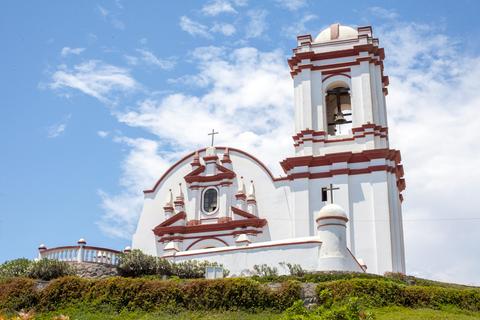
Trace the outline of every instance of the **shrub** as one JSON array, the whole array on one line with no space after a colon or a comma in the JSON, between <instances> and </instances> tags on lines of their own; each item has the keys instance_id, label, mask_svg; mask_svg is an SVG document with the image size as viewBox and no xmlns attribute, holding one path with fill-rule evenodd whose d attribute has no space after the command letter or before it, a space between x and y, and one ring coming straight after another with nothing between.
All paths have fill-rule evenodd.
<instances>
[{"instance_id":1,"label":"shrub","mask_svg":"<svg viewBox=\"0 0 480 320\"><path fill-rule=\"evenodd\" d=\"M289 281L273 288L253 280L244 278L211 280L199 279L182 281L160 280L154 280L142 278L134 278L114 277L105 279L89 280L71 276L52 280L45 288L39 291L35 290L35 281L27 278L13 278L0 282L0 309L17 310L34 308L38 311L55 310L72 306L81 306L87 308L113 310L119 312L123 310L138 310L149 311L156 310L177 311L181 309L200 310L259 310L268 309L283 310L291 305L300 298L300 282Z\"/></svg>"},{"instance_id":2,"label":"shrub","mask_svg":"<svg viewBox=\"0 0 480 320\"><path fill-rule=\"evenodd\" d=\"M17 277L23 277L27 275L28 268L29 268L32 263L32 261L28 259L24 258L18 258L20 259L10 260L12 261L7 261L0 265L0 278Z\"/></svg>"},{"instance_id":3,"label":"shrub","mask_svg":"<svg viewBox=\"0 0 480 320\"><path fill-rule=\"evenodd\" d=\"M280 263L279 263L281 267L288 269L290 276L301 277L306 276L304 275L308 272L302 268L301 265L297 264L294 264L282 262Z\"/></svg>"},{"instance_id":4,"label":"shrub","mask_svg":"<svg viewBox=\"0 0 480 320\"><path fill-rule=\"evenodd\" d=\"M152 275L156 274L156 258L152 256L144 254L141 250L135 249L128 253L120 255L120 261L117 268L119 275L127 277L137 277L145 275Z\"/></svg>"},{"instance_id":5,"label":"shrub","mask_svg":"<svg viewBox=\"0 0 480 320\"><path fill-rule=\"evenodd\" d=\"M391 281L387 280L369 279L353 279L351 280L343 280L321 283L317 287L317 295L321 303L340 302L352 297L357 297L368 306L379 307L390 305L396 305L408 307L425 307L436 308L442 305L452 305L462 309L476 311L480 310L480 289L465 289L447 288L428 286L409 286Z\"/></svg>"},{"instance_id":6,"label":"shrub","mask_svg":"<svg viewBox=\"0 0 480 320\"><path fill-rule=\"evenodd\" d=\"M271 267L266 264L261 264L263 265L254 265L253 267L255 275L262 277L277 277L278 275L278 269L275 267Z\"/></svg>"},{"instance_id":7,"label":"shrub","mask_svg":"<svg viewBox=\"0 0 480 320\"><path fill-rule=\"evenodd\" d=\"M166 259L162 258L157 258L156 261L156 274L162 276L172 276L173 274L173 272L172 263Z\"/></svg>"},{"instance_id":8,"label":"shrub","mask_svg":"<svg viewBox=\"0 0 480 320\"><path fill-rule=\"evenodd\" d=\"M34 306L37 302L38 298L37 293L35 289L35 281L31 279L25 278L11 278L0 281L0 310L15 311L23 309L29 309Z\"/></svg>"},{"instance_id":9,"label":"shrub","mask_svg":"<svg viewBox=\"0 0 480 320\"><path fill-rule=\"evenodd\" d=\"M155 257L148 255L137 249L125 254L121 255L119 265L116 267L120 276L131 277L137 277L153 275L162 276L175 276L179 278L186 279L203 278L205 275L205 268L208 266L223 266L213 262L204 261L200 262L193 260L189 260L177 263L171 262L163 258ZM227 276L229 272L228 270L224 270L224 276Z\"/></svg>"},{"instance_id":10,"label":"shrub","mask_svg":"<svg viewBox=\"0 0 480 320\"><path fill-rule=\"evenodd\" d=\"M393 282L400 283L404 282L398 279L388 278L379 275L366 273L337 271L321 271L319 272L305 272L304 276L294 275L289 275L271 276L265 277L256 275L252 275L254 279L261 282L282 282L290 280L294 280L302 282L317 283L327 282L337 280L358 279L356 278L365 279L380 279Z\"/></svg>"},{"instance_id":11,"label":"shrub","mask_svg":"<svg viewBox=\"0 0 480 320\"><path fill-rule=\"evenodd\" d=\"M42 309L52 310L72 304L79 303L87 292L90 285L91 281L86 279L80 278L76 276L68 276L59 278L52 281L39 293L39 304Z\"/></svg>"},{"instance_id":12,"label":"shrub","mask_svg":"<svg viewBox=\"0 0 480 320\"><path fill-rule=\"evenodd\" d=\"M75 270L72 266L65 262L56 260L45 259L41 259L33 262L28 269L27 275L31 278L37 279L46 280L46 281L61 277L75 274Z\"/></svg>"}]
</instances>

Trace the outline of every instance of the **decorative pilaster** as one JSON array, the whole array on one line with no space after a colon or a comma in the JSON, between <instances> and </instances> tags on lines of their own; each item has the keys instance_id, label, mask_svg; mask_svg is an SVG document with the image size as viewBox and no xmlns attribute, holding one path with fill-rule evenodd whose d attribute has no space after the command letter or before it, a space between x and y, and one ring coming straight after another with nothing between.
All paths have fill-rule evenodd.
<instances>
[{"instance_id":1,"label":"decorative pilaster","mask_svg":"<svg viewBox=\"0 0 480 320\"><path fill-rule=\"evenodd\" d=\"M201 166L200 159L198 151L196 151L194 155L193 160L191 163L192 169L195 169Z\"/></svg>"},{"instance_id":2,"label":"decorative pilaster","mask_svg":"<svg viewBox=\"0 0 480 320\"><path fill-rule=\"evenodd\" d=\"M163 207L165 215L165 218L168 219L173 216L174 213L173 198L172 190L170 188L167 194L167 197L165 206Z\"/></svg>"},{"instance_id":3,"label":"decorative pilaster","mask_svg":"<svg viewBox=\"0 0 480 320\"><path fill-rule=\"evenodd\" d=\"M238 189L236 195L235 193L236 203L236 207L240 209L245 211L246 209L246 198L245 185L243 179L243 175L240 179Z\"/></svg>"},{"instance_id":4,"label":"decorative pilaster","mask_svg":"<svg viewBox=\"0 0 480 320\"><path fill-rule=\"evenodd\" d=\"M183 195L182 185L183 184L179 183L179 194L176 198L174 202L176 212L184 212L185 210L184 193Z\"/></svg>"},{"instance_id":5,"label":"decorative pilaster","mask_svg":"<svg viewBox=\"0 0 480 320\"><path fill-rule=\"evenodd\" d=\"M255 192L255 187L252 179L251 182L250 187L247 199L247 211L252 214L255 215L257 215L257 206Z\"/></svg>"}]
</instances>

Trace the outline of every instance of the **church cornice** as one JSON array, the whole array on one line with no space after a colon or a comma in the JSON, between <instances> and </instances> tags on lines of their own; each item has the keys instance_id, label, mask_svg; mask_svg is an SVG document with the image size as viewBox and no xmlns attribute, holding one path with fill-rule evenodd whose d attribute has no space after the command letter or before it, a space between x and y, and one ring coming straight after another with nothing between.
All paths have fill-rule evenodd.
<instances>
[{"instance_id":1,"label":"church cornice","mask_svg":"<svg viewBox=\"0 0 480 320\"><path fill-rule=\"evenodd\" d=\"M222 223L207 224L203 224L190 226L189 225L183 226L163 226L159 225L153 229L154 234L160 237L164 235L173 234L188 234L210 232L222 231L227 230L232 230L236 228L245 228L249 227L260 228L264 227L267 223L267 219L253 218L249 218L251 219L234 220Z\"/></svg>"},{"instance_id":2,"label":"church cornice","mask_svg":"<svg viewBox=\"0 0 480 320\"><path fill-rule=\"evenodd\" d=\"M323 156L304 156L287 158L281 162L281 166L286 173L296 167L311 167L331 165L334 163L339 163L343 162L348 163L353 163L368 162L375 159L384 159L393 161L398 165L401 161L400 151L392 149L373 149L371 150L366 150L359 152L344 152L327 154Z\"/></svg>"}]
</instances>

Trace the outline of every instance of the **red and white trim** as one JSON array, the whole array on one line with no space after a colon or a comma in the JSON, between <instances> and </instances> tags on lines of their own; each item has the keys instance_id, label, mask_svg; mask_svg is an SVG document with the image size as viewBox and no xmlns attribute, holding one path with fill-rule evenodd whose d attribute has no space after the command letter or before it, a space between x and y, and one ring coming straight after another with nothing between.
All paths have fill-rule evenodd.
<instances>
[{"instance_id":1,"label":"red and white trim","mask_svg":"<svg viewBox=\"0 0 480 320\"><path fill-rule=\"evenodd\" d=\"M334 143L350 141L354 141L365 138L369 136L376 136L381 138L388 139L388 128L373 124L364 124L359 127L352 128L352 135L349 137L339 138L335 138L329 137L325 131L303 130L298 133L292 137L294 141L294 146L297 147L303 144L307 141L311 141L313 143Z\"/></svg>"}]
</instances>

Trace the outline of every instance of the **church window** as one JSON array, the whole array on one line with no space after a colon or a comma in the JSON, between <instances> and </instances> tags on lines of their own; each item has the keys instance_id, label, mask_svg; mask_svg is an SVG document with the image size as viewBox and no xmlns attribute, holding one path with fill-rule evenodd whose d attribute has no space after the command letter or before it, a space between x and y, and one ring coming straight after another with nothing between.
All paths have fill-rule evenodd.
<instances>
[{"instance_id":1,"label":"church window","mask_svg":"<svg viewBox=\"0 0 480 320\"><path fill-rule=\"evenodd\" d=\"M217 201L218 193L216 189L214 188L210 188L206 190L205 190L203 194L203 211L206 213L210 213L214 212L217 208Z\"/></svg>"},{"instance_id":2,"label":"church window","mask_svg":"<svg viewBox=\"0 0 480 320\"><path fill-rule=\"evenodd\" d=\"M328 129L328 135L339 135L350 134L351 132L352 115L351 100L349 89L345 87L336 87L327 91L326 102L326 113Z\"/></svg>"}]
</instances>

